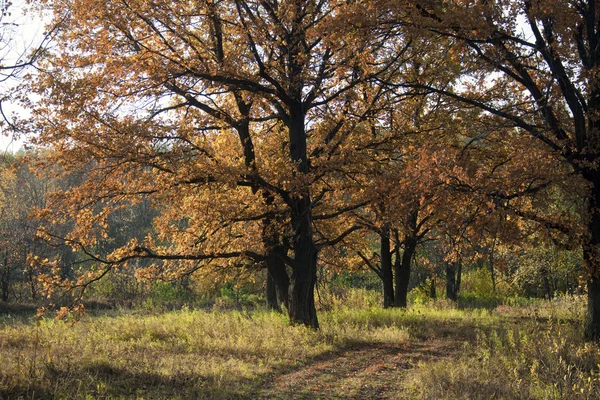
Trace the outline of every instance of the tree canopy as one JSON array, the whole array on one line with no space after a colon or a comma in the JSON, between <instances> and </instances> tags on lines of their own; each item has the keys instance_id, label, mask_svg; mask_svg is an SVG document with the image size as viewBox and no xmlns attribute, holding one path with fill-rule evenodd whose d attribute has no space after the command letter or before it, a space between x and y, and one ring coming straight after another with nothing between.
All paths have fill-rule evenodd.
<instances>
[{"instance_id":1,"label":"tree canopy","mask_svg":"<svg viewBox=\"0 0 600 400\"><path fill-rule=\"evenodd\" d=\"M44 53L37 74L28 81L27 90L35 95L29 127L34 145L49 150L42 161L57 173L77 174L77 182L53 193L38 216L46 222L38 233L54 244L65 243L87 260L102 266L77 277L45 277L49 289L57 284L81 291L119 266L140 258L153 261L137 269L138 277L176 279L199 270L214 270L221 274L258 265L266 267L277 303L288 308L292 321L318 327L314 296L318 264L367 264L383 281L385 306L405 306L411 268L422 242L441 242L448 274L468 257L481 260L499 240L508 245L534 237L568 248L582 245L587 270L589 309L588 337L600 336L600 283L595 254L600 239L599 180L597 171L596 3L592 1L444 1L440 2L223 0L143 1L42 1L54 14L55 46ZM143 203L152 208L150 228L128 234L127 240L106 244L122 211Z\"/></svg>"}]
</instances>

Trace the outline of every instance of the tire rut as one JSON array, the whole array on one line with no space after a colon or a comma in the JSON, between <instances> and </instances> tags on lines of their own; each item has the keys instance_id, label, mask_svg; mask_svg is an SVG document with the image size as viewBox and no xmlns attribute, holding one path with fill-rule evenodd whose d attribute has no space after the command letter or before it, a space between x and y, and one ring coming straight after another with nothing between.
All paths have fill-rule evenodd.
<instances>
[{"instance_id":1,"label":"tire rut","mask_svg":"<svg viewBox=\"0 0 600 400\"><path fill-rule=\"evenodd\" d=\"M403 377L407 372L421 362L427 363L455 357L461 348L462 342L435 339L426 341L410 341L396 345L388 344L374 344L370 343L356 344L338 351L324 355L297 369L274 376L270 384L260 392L260 398L293 399L379 399L398 398L403 390Z\"/></svg>"}]
</instances>

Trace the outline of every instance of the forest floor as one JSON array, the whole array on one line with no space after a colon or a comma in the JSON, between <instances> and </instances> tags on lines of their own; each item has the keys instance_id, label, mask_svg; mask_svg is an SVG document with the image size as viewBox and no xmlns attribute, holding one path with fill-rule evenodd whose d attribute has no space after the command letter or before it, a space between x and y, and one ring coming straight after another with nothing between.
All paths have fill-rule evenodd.
<instances>
[{"instance_id":1,"label":"forest floor","mask_svg":"<svg viewBox=\"0 0 600 400\"><path fill-rule=\"evenodd\" d=\"M321 329L316 331L300 326L292 326L283 315L256 310L184 309L166 312L131 310L94 313L73 324L47 319L33 319L12 308L0 308L0 399L368 399L546 399L551 398L600 399L600 346L582 341L581 328L584 301L574 297L549 302L482 309L460 309L448 303L415 305L408 310L369 308L340 308L320 313Z\"/></svg>"}]
</instances>

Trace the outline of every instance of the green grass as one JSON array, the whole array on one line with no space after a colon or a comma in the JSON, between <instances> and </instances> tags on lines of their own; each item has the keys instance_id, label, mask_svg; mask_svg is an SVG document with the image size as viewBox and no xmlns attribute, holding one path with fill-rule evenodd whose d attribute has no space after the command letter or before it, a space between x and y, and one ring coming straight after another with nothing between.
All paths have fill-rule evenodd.
<instances>
[{"instance_id":1,"label":"green grass","mask_svg":"<svg viewBox=\"0 0 600 400\"><path fill-rule=\"evenodd\" d=\"M600 398L599 372L600 354L599 346L581 341L582 300L572 298L532 303L524 307L501 306L495 309L459 309L446 302L415 306L409 310L380 309L372 306L353 308L338 305L320 315L322 330L316 331L292 325L280 314L258 311L246 312L229 310L209 311L186 309L157 314L121 311L106 315L88 316L74 326L46 318L39 321L3 316L0 320L0 398L181 398L225 398L290 397L292 393L275 383L300 385L294 374L306 373L313 388L322 383L330 388L322 397L461 398ZM362 369L377 365L373 378L332 368L327 363L347 362L349 371L352 367L353 355L363 363ZM320 393L301 388L295 398L312 398ZM358 390L368 385L371 391Z\"/></svg>"}]
</instances>

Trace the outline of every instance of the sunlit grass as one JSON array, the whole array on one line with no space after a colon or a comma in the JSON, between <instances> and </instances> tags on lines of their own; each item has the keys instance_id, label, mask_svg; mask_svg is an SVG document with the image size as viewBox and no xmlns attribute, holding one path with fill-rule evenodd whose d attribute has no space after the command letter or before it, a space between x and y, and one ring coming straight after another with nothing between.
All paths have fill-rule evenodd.
<instances>
[{"instance_id":1,"label":"sunlit grass","mask_svg":"<svg viewBox=\"0 0 600 400\"><path fill-rule=\"evenodd\" d=\"M474 345L469 348L464 356L450 363L423 363L408 374L409 398L436 399L486 399L490 398L521 399L600 399L600 349L596 344L582 342L580 330L571 326L550 324L544 325L529 324L525 326L494 330L489 333L480 333Z\"/></svg>"},{"instance_id":2,"label":"sunlit grass","mask_svg":"<svg viewBox=\"0 0 600 400\"><path fill-rule=\"evenodd\" d=\"M30 393L43 391L46 396L79 396L84 393L96 395L130 395L134 386L137 394L144 393L144 385L165 396L180 395L184 397L202 394L204 390L219 390L225 395L245 390L243 386L280 366L292 365L331 349L319 334L303 327L289 325L283 316L272 313L209 312L184 310L153 316L128 316L88 318L73 326L51 320L44 320L32 325L20 323L0 329L0 363L3 367L0 376L0 390L9 393ZM182 389L181 393L172 392L175 383ZM79 386L72 386L75 380Z\"/></svg>"},{"instance_id":3,"label":"sunlit grass","mask_svg":"<svg viewBox=\"0 0 600 400\"><path fill-rule=\"evenodd\" d=\"M350 343L397 343L408 340L409 334L400 324L384 325L370 328L353 320L333 322L331 317L323 316L323 330L315 331L302 326L291 326L285 317L277 313L259 312L182 310L156 315L128 315L85 318L73 326L49 319L28 323L20 322L3 326L0 331L0 398L4 394L49 397L80 397L87 393L96 396L144 395L188 398L189 396L230 397L251 393L268 375L281 369L292 368L320 355Z\"/></svg>"},{"instance_id":4,"label":"sunlit grass","mask_svg":"<svg viewBox=\"0 0 600 400\"><path fill-rule=\"evenodd\" d=\"M325 360L333 354L360 346L392 346L399 349L408 343L450 342L464 354L440 363L424 360L417 366L397 376L397 398L596 398L600 393L598 386L600 355L599 346L581 341L581 322L584 302L577 298L565 298L549 302L539 301L523 306L504 305L493 309L461 309L446 301L414 306L408 310L382 309L370 303L354 308L335 303L330 311L320 313L321 330L316 331L300 326L291 326L284 315L264 311L202 310L185 309L157 314L120 311L111 315L89 316L72 325L50 319L32 320L4 316L0 322L0 398L255 398L281 374L309 366L315 359Z\"/></svg>"},{"instance_id":5,"label":"sunlit grass","mask_svg":"<svg viewBox=\"0 0 600 400\"><path fill-rule=\"evenodd\" d=\"M597 344L583 341L583 331L584 299L580 297L564 297L548 301L536 301L521 307L499 306L493 311L498 321L488 329L478 329L475 340L464 348L464 355L450 362L423 363L408 373L406 389L401 397L428 399L487 399L491 398L518 399L600 399L600 348Z\"/></svg>"}]
</instances>

